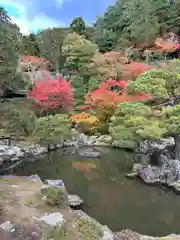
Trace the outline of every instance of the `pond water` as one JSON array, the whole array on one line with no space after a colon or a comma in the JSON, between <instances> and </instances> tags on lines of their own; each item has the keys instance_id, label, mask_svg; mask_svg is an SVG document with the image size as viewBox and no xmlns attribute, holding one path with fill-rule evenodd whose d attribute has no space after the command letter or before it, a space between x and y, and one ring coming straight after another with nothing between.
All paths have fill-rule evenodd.
<instances>
[{"instance_id":1,"label":"pond water","mask_svg":"<svg viewBox=\"0 0 180 240\"><path fill-rule=\"evenodd\" d=\"M170 190L169 189L156 186L150 187L136 180L125 179L125 174L131 171L132 161L135 161L136 157L133 153L126 152L121 150L103 149L102 152L101 158L92 160L84 159L78 155L74 154L62 153L63 150L59 150L46 155L41 155L36 161L24 163L14 169L14 173L18 175L24 175L37 174L43 179L63 179L69 193L78 194L84 201L83 210L91 216L96 218L100 223L108 226L114 231L119 231L127 228L145 234L157 236L157 235L161 236L172 233L178 233L180 221L180 197Z\"/></svg>"}]
</instances>

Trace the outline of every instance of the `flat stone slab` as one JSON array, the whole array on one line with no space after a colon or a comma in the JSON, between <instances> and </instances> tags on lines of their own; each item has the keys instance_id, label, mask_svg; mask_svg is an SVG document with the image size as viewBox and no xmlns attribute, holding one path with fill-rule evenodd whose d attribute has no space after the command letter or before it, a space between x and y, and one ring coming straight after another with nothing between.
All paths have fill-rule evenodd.
<instances>
[{"instance_id":1,"label":"flat stone slab","mask_svg":"<svg viewBox=\"0 0 180 240\"><path fill-rule=\"evenodd\" d=\"M83 201L78 195L72 194L68 194L68 205L73 207L81 205L83 202Z\"/></svg>"},{"instance_id":2,"label":"flat stone slab","mask_svg":"<svg viewBox=\"0 0 180 240\"><path fill-rule=\"evenodd\" d=\"M7 221L5 222L0 225L0 229L1 229L7 232L14 232L15 231L14 224L13 224L9 221Z\"/></svg>"},{"instance_id":3,"label":"flat stone slab","mask_svg":"<svg viewBox=\"0 0 180 240\"><path fill-rule=\"evenodd\" d=\"M64 218L62 214L58 212L57 213L53 213L46 215L45 215L39 219L37 220L42 221L43 221L48 225L52 227L61 226L62 226L62 225L64 222Z\"/></svg>"},{"instance_id":4,"label":"flat stone slab","mask_svg":"<svg viewBox=\"0 0 180 240\"><path fill-rule=\"evenodd\" d=\"M45 180L45 184L49 185L50 186L64 187L65 187L63 180L57 179L59 180Z\"/></svg>"}]
</instances>

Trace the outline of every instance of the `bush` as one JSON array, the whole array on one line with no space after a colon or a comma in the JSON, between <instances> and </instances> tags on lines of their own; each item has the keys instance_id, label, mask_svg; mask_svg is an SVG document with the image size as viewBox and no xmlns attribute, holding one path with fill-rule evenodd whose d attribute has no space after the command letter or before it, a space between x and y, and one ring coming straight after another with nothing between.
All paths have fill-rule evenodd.
<instances>
[{"instance_id":1,"label":"bush","mask_svg":"<svg viewBox=\"0 0 180 240\"><path fill-rule=\"evenodd\" d=\"M41 190L42 196L46 198L46 202L51 205L56 206L54 205L63 206L68 204L68 196L65 188L64 187L48 186L47 187L43 187Z\"/></svg>"},{"instance_id":2,"label":"bush","mask_svg":"<svg viewBox=\"0 0 180 240\"><path fill-rule=\"evenodd\" d=\"M98 130L98 127L99 119L95 116L85 112L80 112L82 113L75 114L70 117L70 119L72 122L77 124L80 125L82 130L87 133L91 133Z\"/></svg>"},{"instance_id":3,"label":"bush","mask_svg":"<svg viewBox=\"0 0 180 240\"><path fill-rule=\"evenodd\" d=\"M71 124L67 116L63 114L55 114L57 115L52 115L45 117L41 117L37 119L36 126L33 137L34 137L36 141L41 142L43 142L49 144L55 144L62 143L60 142L64 140L63 139L69 136L71 131L70 132Z\"/></svg>"}]
</instances>

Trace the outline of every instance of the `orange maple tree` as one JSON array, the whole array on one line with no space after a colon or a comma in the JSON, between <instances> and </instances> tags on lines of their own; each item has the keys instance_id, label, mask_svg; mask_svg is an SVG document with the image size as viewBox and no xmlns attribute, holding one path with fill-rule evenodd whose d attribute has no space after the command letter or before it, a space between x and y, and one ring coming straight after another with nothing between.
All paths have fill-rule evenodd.
<instances>
[{"instance_id":1,"label":"orange maple tree","mask_svg":"<svg viewBox=\"0 0 180 240\"><path fill-rule=\"evenodd\" d=\"M158 38L155 42L156 47L163 51L164 52L170 52L176 50L176 44L169 42L166 40L162 38Z\"/></svg>"},{"instance_id":2,"label":"orange maple tree","mask_svg":"<svg viewBox=\"0 0 180 240\"><path fill-rule=\"evenodd\" d=\"M130 101L141 101L149 99L150 96L146 94L140 94L133 96L129 96L126 92L125 87L126 89L126 82L124 81L118 81L112 80L110 79L105 82L101 83L99 89L96 89L86 96L85 103L85 104L89 105L92 109L95 109L95 111L99 120L105 121L109 119L114 113L116 108L121 102Z\"/></svg>"},{"instance_id":3,"label":"orange maple tree","mask_svg":"<svg viewBox=\"0 0 180 240\"><path fill-rule=\"evenodd\" d=\"M131 63L126 65L125 70L124 79L127 80L134 80L140 75L144 72L152 69L152 67L144 64L142 63L135 62L131 62Z\"/></svg>"}]
</instances>

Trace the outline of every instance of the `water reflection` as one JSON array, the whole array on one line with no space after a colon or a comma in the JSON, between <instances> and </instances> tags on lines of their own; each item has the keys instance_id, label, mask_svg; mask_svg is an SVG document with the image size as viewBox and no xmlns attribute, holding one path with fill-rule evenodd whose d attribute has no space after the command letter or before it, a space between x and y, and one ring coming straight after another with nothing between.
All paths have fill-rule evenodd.
<instances>
[{"instance_id":1,"label":"water reflection","mask_svg":"<svg viewBox=\"0 0 180 240\"><path fill-rule=\"evenodd\" d=\"M72 162L72 166L73 168L82 172L87 172L87 173L91 172L91 170L96 168L96 164L91 162Z\"/></svg>"},{"instance_id":2,"label":"water reflection","mask_svg":"<svg viewBox=\"0 0 180 240\"><path fill-rule=\"evenodd\" d=\"M63 179L69 192L78 194L84 201L84 210L103 224L107 225L114 231L120 230L126 228L146 234L153 235L166 235L166 234L179 232L180 214L179 215L180 201L179 197L169 190L158 187L149 187L135 180L127 180L124 175L131 170L132 161L136 160L137 156L127 152L118 150L109 150L104 153L100 159L95 160L85 160L79 156L70 154L63 156L61 151L53 152L48 156L48 155L41 156L39 161L33 162L28 162L15 169L15 173L18 174L27 175L37 173L43 179Z\"/></svg>"}]
</instances>

